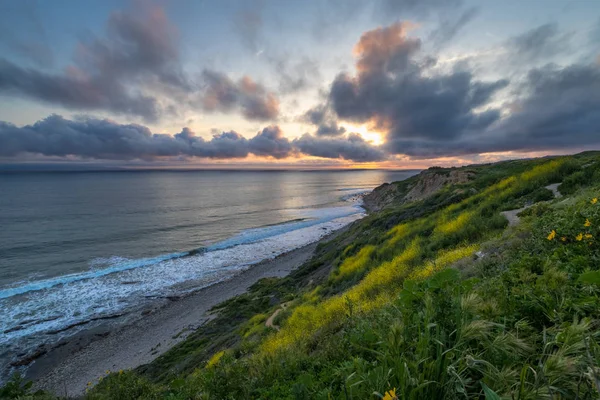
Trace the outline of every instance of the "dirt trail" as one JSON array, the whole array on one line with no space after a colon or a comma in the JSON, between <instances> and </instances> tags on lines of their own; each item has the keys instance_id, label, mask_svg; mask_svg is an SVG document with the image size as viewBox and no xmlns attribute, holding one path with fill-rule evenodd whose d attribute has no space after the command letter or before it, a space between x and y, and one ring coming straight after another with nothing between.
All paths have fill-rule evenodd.
<instances>
[{"instance_id":1,"label":"dirt trail","mask_svg":"<svg viewBox=\"0 0 600 400\"><path fill-rule=\"evenodd\" d=\"M518 224L520 220L517 214L532 206L527 204L527 206L517 209L506 211L500 213L507 218L508 222L508 226L513 226ZM561 183L555 183L544 187L553 192L554 198L561 198L562 194L558 191L558 187Z\"/></svg>"},{"instance_id":2,"label":"dirt trail","mask_svg":"<svg viewBox=\"0 0 600 400\"><path fill-rule=\"evenodd\" d=\"M280 312L286 309L289 303L288 301L287 303L283 303L280 308L279 308L266 320L265 325L267 327L271 327L277 330L278 332L280 329L279 325L274 325L273 322L274 320Z\"/></svg>"},{"instance_id":3,"label":"dirt trail","mask_svg":"<svg viewBox=\"0 0 600 400\"><path fill-rule=\"evenodd\" d=\"M521 208L512 210L506 211L501 212L501 214L507 218L509 227L517 225L519 223L520 219L517 214L518 214L530 206L526 206Z\"/></svg>"},{"instance_id":4,"label":"dirt trail","mask_svg":"<svg viewBox=\"0 0 600 400\"><path fill-rule=\"evenodd\" d=\"M561 184L559 183L555 183L544 187L547 189L552 191L554 195L555 198L561 198L562 196L562 195L558 190L558 186Z\"/></svg>"}]
</instances>

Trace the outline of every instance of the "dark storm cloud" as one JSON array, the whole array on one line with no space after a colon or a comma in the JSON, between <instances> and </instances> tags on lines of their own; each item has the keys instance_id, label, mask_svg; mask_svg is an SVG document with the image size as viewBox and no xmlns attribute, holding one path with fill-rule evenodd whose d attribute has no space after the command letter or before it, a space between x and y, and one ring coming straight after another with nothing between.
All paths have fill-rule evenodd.
<instances>
[{"instance_id":1,"label":"dark storm cloud","mask_svg":"<svg viewBox=\"0 0 600 400\"><path fill-rule=\"evenodd\" d=\"M0 156L12 157L24 153L31 153L49 156L76 156L84 158L125 160L136 159L150 160L159 157L189 156L213 158L242 158L248 155L248 140L235 132L224 132L213 136L211 140L207 141L185 128L179 133L173 136L162 134L152 134L147 127L135 124L118 124L112 121L95 119L69 120L57 115L53 115L32 125L20 127L4 122L0 124Z\"/></svg>"},{"instance_id":2,"label":"dark storm cloud","mask_svg":"<svg viewBox=\"0 0 600 400\"><path fill-rule=\"evenodd\" d=\"M430 58L417 58L421 43L418 39L406 37L406 26L400 23L384 28L380 28L364 33L355 48L356 60L356 75L339 74L330 87L328 104L339 119L366 124L386 133L385 151L395 154L405 154L415 158L424 158L504 151L539 151L600 145L600 70L599 64L560 66L554 65L531 69L524 80L515 82L513 90L516 100L505 104L504 113L490 105L494 95L510 83L503 79L491 82L477 81L469 69L455 70L449 73L440 73L431 68L436 62ZM513 39L518 53L528 58L546 56L562 50L560 44L566 36L560 34L553 25L544 25ZM325 107L310 110L305 116L315 124L323 119ZM308 144L311 137L303 137Z\"/></svg>"},{"instance_id":3,"label":"dark storm cloud","mask_svg":"<svg viewBox=\"0 0 600 400\"><path fill-rule=\"evenodd\" d=\"M294 150L289 140L284 136L282 130L277 126L273 125L265 128L249 141L249 148L252 153L259 156L270 156L278 159L287 158L292 154Z\"/></svg>"},{"instance_id":4,"label":"dark storm cloud","mask_svg":"<svg viewBox=\"0 0 600 400\"><path fill-rule=\"evenodd\" d=\"M508 45L509 49L515 53L515 57L521 61L533 61L554 56L568 50L570 34L561 33L556 23L547 23L530 30L509 40Z\"/></svg>"},{"instance_id":5,"label":"dark storm cloud","mask_svg":"<svg viewBox=\"0 0 600 400\"><path fill-rule=\"evenodd\" d=\"M359 135L354 133L350 133L347 138L338 138L318 137L306 134L293 141L294 146L296 146L300 152L309 155L326 158L337 158L359 162L380 161L386 158L385 153L377 147L366 141Z\"/></svg>"},{"instance_id":6,"label":"dark storm cloud","mask_svg":"<svg viewBox=\"0 0 600 400\"><path fill-rule=\"evenodd\" d=\"M351 160L360 162L380 160L384 158L383 152L362 139L358 134L352 134L345 138L321 138L305 135L300 139L289 141L278 126L268 126L251 138L247 139L233 131L214 134L210 140L203 139L187 128L172 136L165 134L153 134L147 127L136 124L119 124L113 121L88 118L76 120L69 120L57 115L52 115L31 125L21 127L5 122L0 122L0 157L14 157L25 154L35 154L49 156L112 160L131 160L138 159L150 161L163 157L195 157L217 159L245 158L250 154L281 159L303 153L319 157Z\"/></svg>"},{"instance_id":7,"label":"dark storm cloud","mask_svg":"<svg viewBox=\"0 0 600 400\"><path fill-rule=\"evenodd\" d=\"M24 96L47 102L59 104L68 108L81 109L102 109L111 111L119 114L124 113L141 116L149 120L155 120L158 116L158 106L155 98L137 93L130 93L117 81L107 81L104 85L97 81L82 75L77 71L73 70L64 74L53 74L29 68L23 68L4 59L0 59L0 93L5 94Z\"/></svg>"},{"instance_id":8,"label":"dark storm cloud","mask_svg":"<svg viewBox=\"0 0 600 400\"><path fill-rule=\"evenodd\" d=\"M305 113L300 120L303 122L309 123L317 126L317 129L315 133L318 136L338 136L343 134L346 132L345 128L338 126L337 120L328 106L316 106Z\"/></svg>"},{"instance_id":9,"label":"dark storm cloud","mask_svg":"<svg viewBox=\"0 0 600 400\"><path fill-rule=\"evenodd\" d=\"M217 111L226 112L239 109L246 118L252 120L268 120L276 118L279 112L279 103L274 94L268 91L261 85L255 82L250 78L246 76L235 82L225 75L215 71L205 70L203 74L203 81L205 86L202 101L203 108L208 111Z\"/></svg>"},{"instance_id":10,"label":"dark storm cloud","mask_svg":"<svg viewBox=\"0 0 600 400\"><path fill-rule=\"evenodd\" d=\"M556 149L568 147L600 144L600 73L600 69L597 64L589 65L573 65L563 68L552 65L530 71L525 82L526 94L523 99L512 104L513 112L486 135L500 139L504 148L518 149L522 148L535 150Z\"/></svg>"},{"instance_id":11,"label":"dark storm cloud","mask_svg":"<svg viewBox=\"0 0 600 400\"><path fill-rule=\"evenodd\" d=\"M505 79L489 83L475 81L470 71L458 71L447 74L432 74L426 69L433 61L428 59L425 64L414 61L414 56L420 48L420 40L405 37L406 26L400 22L385 28L380 28L364 33L355 49L358 58L356 64L357 76L341 74L333 82L329 95L332 108L341 119L362 123L369 123L376 128L387 132L387 149L394 153L404 153L404 149L397 145L407 138L442 141L450 141L471 132L484 130L500 117L499 110L491 109L477 114L474 109L485 105L497 91L509 84Z\"/></svg>"},{"instance_id":12,"label":"dark storm cloud","mask_svg":"<svg viewBox=\"0 0 600 400\"><path fill-rule=\"evenodd\" d=\"M162 10L155 8L134 14L114 11L108 19L105 38L96 37L80 42L74 57L74 63L61 73L56 73L22 67L4 59L0 60L0 93L18 95L53 103L75 109L99 109L121 114L131 114L140 116L148 120L157 120L161 111L158 99L141 91L141 87L160 85L177 88L181 90L189 90L189 86L181 71L174 34Z\"/></svg>"},{"instance_id":13,"label":"dark storm cloud","mask_svg":"<svg viewBox=\"0 0 600 400\"><path fill-rule=\"evenodd\" d=\"M242 136L234 131L213 134L211 141L206 141L202 138L194 135L196 134L187 128L183 128L182 132L174 135L174 142L182 141L184 146L177 155L192 156L208 158L245 158L248 154L248 141ZM169 138L171 138L167 135L160 135Z\"/></svg>"},{"instance_id":14,"label":"dark storm cloud","mask_svg":"<svg viewBox=\"0 0 600 400\"><path fill-rule=\"evenodd\" d=\"M240 110L245 117L252 120L274 119L278 113L278 99L259 84L246 77L234 82L224 74L214 71L208 71L203 74L205 88L195 84L183 71L179 54L177 36L163 10L154 6L133 13L114 11L107 20L105 37L91 37L79 42L73 58L73 63L62 72L50 72L40 69L27 68L0 57L0 94L21 96L80 110L103 110L115 113L139 116L148 121L155 121L165 114L176 114L180 108L197 108L199 98L207 110L233 111Z\"/></svg>"},{"instance_id":15,"label":"dark storm cloud","mask_svg":"<svg viewBox=\"0 0 600 400\"><path fill-rule=\"evenodd\" d=\"M520 83L524 91L520 100L510 104L511 113L486 130L476 131L451 141L430 140L425 138L408 138L398 137L387 145L398 151L416 158L430 158L442 156L453 156L502 151L540 151L576 149L600 145L600 115L597 111L600 107L600 69L595 65L573 65L563 68L551 65L545 67L531 70L524 82Z\"/></svg>"}]
</instances>

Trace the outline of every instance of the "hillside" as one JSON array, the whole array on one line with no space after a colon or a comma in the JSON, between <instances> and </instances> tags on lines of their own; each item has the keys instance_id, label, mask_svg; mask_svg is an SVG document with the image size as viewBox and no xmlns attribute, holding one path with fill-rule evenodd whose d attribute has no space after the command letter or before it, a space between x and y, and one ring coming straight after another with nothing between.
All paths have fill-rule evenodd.
<instances>
[{"instance_id":1,"label":"hillside","mask_svg":"<svg viewBox=\"0 0 600 400\"><path fill-rule=\"evenodd\" d=\"M512 161L458 168L432 168L404 181L380 186L364 199L370 214L318 248L314 258L287 277L263 279L248 292L215 308L215 318L155 361L136 370L112 372L98 380L86 395L87 399L477 399L600 399L600 201L600 152L588 152L573 156ZM29 390L16 380L0 391L5 398L23 398ZM512 226L502 212L516 210ZM55 398L45 392L27 398ZM559 199L553 193L551 184L558 184Z\"/></svg>"}]
</instances>

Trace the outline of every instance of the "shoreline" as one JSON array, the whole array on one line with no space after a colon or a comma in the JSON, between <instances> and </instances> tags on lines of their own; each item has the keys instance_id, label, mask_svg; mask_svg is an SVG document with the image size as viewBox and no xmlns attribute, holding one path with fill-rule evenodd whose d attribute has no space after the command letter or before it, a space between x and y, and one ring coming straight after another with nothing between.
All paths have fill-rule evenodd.
<instances>
[{"instance_id":1,"label":"shoreline","mask_svg":"<svg viewBox=\"0 0 600 400\"><path fill-rule=\"evenodd\" d=\"M318 244L332 239L347 229L347 225L334 231L317 241L282 254L272 259L264 260L228 279L171 300L157 307L143 311L134 321L123 321L121 325L115 324L106 324L84 330L61 342L39 357L26 369L25 378L34 381L34 389L44 389L65 397L80 396L85 392L88 382L94 383L109 370L114 371L130 369L152 362L156 358L184 340L188 335L211 319L210 309L224 301L243 293L258 280L268 277L284 277L311 259Z\"/></svg>"}]
</instances>

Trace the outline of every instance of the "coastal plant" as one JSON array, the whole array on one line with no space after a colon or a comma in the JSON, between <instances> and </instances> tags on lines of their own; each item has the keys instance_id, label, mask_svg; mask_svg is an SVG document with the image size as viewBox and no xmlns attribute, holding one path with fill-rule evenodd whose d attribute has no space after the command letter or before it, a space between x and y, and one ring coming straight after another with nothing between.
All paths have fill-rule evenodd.
<instances>
[{"instance_id":1,"label":"coastal plant","mask_svg":"<svg viewBox=\"0 0 600 400\"><path fill-rule=\"evenodd\" d=\"M41 390L34 391L32 388L34 382L25 380L19 373L15 373L0 389L0 399L9 399L32 400L54 400L58 398L51 394Z\"/></svg>"}]
</instances>

